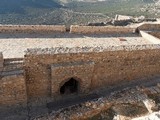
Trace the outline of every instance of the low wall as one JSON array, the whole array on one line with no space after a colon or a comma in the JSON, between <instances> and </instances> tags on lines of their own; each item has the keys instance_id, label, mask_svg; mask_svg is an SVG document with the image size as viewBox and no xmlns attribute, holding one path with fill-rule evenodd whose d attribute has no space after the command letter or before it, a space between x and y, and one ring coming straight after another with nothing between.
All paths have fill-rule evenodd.
<instances>
[{"instance_id":1,"label":"low wall","mask_svg":"<svg viewBox=\"0 0 160 120\"><path fill-rule=\"evenodd\" d=\"M59 80L64 81L69 78L74 77L78 77L83 83L83 80L87 81L85 86L87 86L90 91L94 90L98 88L106 87L111 86L116 84L120 84L124 82L128 82L132 80L144 78L149 78L155 75L160 75L160 45L144 45L140 46L122 46L118 48L110 47L115 49L99 49L99 50L92 48L84 48L86 49L78 48L73 48L67 53L65 47L58 52L54 49L30 50L27 53L25 57L25 62L27 81L28 98L41 97L49 97L52 93L54 82ZM63 64L56 72L54 76L56 75L56 79L52 77L53 71L51 65L56 64L60 65ZM55 83L57 89L61 86ZM78 67L79 61L82 67ZM93 64L85 64L90 61ZM70 69L67 65L73 66ZM62 67L64 69L59 69ZM89 75L89 79L87 78ZM88 75L85 74L88 73Z\"/></svg>"},{"instance_id":2,"label":"low wall","mask_svg":"<svg viewBox=\"0 0 160 120\"><path fill-rule=\"evenodd\" d=\"M148 33L144 31L140 31L140 33L144 39L148 40L149 41L154 44L160 44L160 39L159 39L155 36L159 34L152 33L154 34L151 33ZM159 37L160 37L160 36L159 35Z\"/></svg>"},{"instance_id":3,"label":"low wall","mask_svg":"<svg viewBox=\"0 0 160 120\"><path fill-rule=\"evenodd\" d=\"M3 65L4 61L2 52L0 52L0 71L2 71L3 67Z\"/></svg>"},{"instance_id":4,"label":"low wall","mask_svg":"<svg viewBox=\"0 0 160 120\"><path fill-rule=\"evenodd\" d=\"M104 33L108 34L107 33L111 34L110 33L114 34L115 32L115 34L118 33L118 34L125 33L131 33L135 32L135 28L127 27L120 27L116 26L118 27L104 26L84 26L72 25L70 28L70 32L72 33L87 34L92 33L90 34L94 33L93 34L97 33L96 34Z\"/></svg>"},{"instance_id":5,"label":"low wall","mask_svg":"<svg viewBox=\"0 0 160 120\"><path fill-rule=\"evenodd\" d=\"M27 101L26 87L25 83L25 79L23 75L11 75L9 76L5 76L1 78L0 79L0 106L4 106L17 105L21 105L21 104L25 105Z\"/></svg>"},{"instance_id":6,"label":"low wall","mask_svg":"<svg viewBox=\"0 0 160 120\"><path fill-rule=\"evenodd\" d=\"M148 33L160 39L160 31L158 32L150 32Z\"/></svg>"},{"instance_id":7,"label":"low wall","mask_svg":"<svg viewBox=\"0 0 160 120\"><path fill-rule=\"evenodd\" d=\"M20 32L27 33L40 32L44 33L43 32L47 33L45 32L66 32L66 28L65 25L0 25L0 32L6 33L4 32L15 33Z\"/></svg>"},{"instance_id":8,"label":"low wall","mask_svg":"<svg viewBox=\"0 0 160 120\"><path fill-rule=\"evenodd\" d=\"M139 30L147 31L160 30L160 24L156 23L158 24L154 23L147 23L149 24L145 23L138 27Z\"/></svg>"}]
</instances>

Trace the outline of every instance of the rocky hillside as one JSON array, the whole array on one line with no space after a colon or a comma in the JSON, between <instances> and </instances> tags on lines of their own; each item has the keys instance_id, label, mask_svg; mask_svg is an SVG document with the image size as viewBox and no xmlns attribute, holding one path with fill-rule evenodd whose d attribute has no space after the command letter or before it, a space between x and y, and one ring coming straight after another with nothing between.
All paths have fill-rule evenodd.
<instances>
[{"instance_id":1,"label":"rocky hillside","mask_svg":"<svg viewBox=\"0 0 160 120\"><path fill-rule=\"evenodd\" d=\"M150 4L145 5L142 9L141 7L141 11L143 11L148 12L148 13L153 15L155 17L159 18L160 16L160 0L154 0L154 2Z\"/></svg>"},{"instance_id":2,"label":"rocky hillside","mask_svg":"<svg viewBox=\"0 0 160 120\"><path fill-rule=\"evenodd\" d=\"M89 22L105 22L110 19L113 18L117 14L121 14L135 16L140 16L142 15L148 17L159 17L159 4L160 2L156 0L156 4L153 0L14 0L6 1L8 0L3 0L0 4L0 24L68 24L85 24Z\"/></svg>"},{"instance_id":3,"label":"rocky hillside","mask_svg":"<svg viewBox=\"0 0 160 120\"><path fill-rule=\"evenodd\" d=\"M59 2L51 0L13 0L7 1L9 0L3 0L2 2L1 0L0 7L0 14L6 14L10 13L8 14L15 13L25 13L25 9L26 7L39 8L58 8L62 7Z\"/></svg>"}]
</instances>

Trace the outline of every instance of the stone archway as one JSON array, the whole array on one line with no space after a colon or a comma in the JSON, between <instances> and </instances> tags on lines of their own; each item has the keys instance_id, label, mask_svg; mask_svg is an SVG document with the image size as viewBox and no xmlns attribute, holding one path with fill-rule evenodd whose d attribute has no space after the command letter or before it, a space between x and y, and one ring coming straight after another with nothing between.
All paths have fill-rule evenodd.
<instances>
[{"instance_id":1,"label":"stone archway","mask_svg":"<svg viewBox=\"0 0 160 120\"><path fill-rule=\"evenodd\" d=\"M56 63L51 65L51 95L55 100L59 95L59 97L66 93L63 91L66 91L63 86L67 86L70 87L69 83L73 83L74 82L70 79L73 79L77 81L76 83L78 83L70 86L74 85L76 89L74 89L73 93L84 94L89 93L91 87L91 83L93 75L94 66L94 62L90 61L84 62L80 61L76 61L74 62L70 62ZM71 91L70 95L72 93ZM69 81L71 82L68 82Z\"/></svg>"},{"instance_id":2,"label":"stone archway","mask_svg":"<svg viewBox=\"0 0 160 120\"><path fill-rule=\"evenodd\" d=\"M78 93L79 89L79 81L74 78L71 78L65 82L60 88L60 94L62 95L66 95Z\"/></svg>"}]
</instances>

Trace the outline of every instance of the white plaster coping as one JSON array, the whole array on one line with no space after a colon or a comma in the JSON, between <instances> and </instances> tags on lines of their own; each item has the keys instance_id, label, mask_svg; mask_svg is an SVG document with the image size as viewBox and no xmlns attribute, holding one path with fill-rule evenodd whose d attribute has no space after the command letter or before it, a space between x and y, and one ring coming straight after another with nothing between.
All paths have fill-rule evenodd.
<instances>
[{"instance_id":1,"label":"white plaster coping","mask_svg":"<svg viewBox=\"0 0 160 120\"><path fill-rule=\"evenodd\" d=\"M140 31L140 33L144 39L145 39L153 43L154 44L160 44L160 39L152 35L151 35L144 31Z\"/></svg>"}]
</instances>

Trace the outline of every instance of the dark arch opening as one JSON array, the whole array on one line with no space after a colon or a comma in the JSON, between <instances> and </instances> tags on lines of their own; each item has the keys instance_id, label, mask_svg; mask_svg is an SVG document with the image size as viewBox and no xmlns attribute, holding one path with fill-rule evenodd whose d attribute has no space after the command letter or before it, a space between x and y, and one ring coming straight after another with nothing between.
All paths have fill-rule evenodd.
<instances>
[{"instance_id":1,"label":"dark arch opening","mask_svg":"<svg viewBox=\"0 0 160 120\"><path fill-rule=\"evenodd\" d=\"M65 82L63 86L60 88L60 94L71 94L79 92L78 91L78 85L79 85L78 81L73 78L69 79L69 81Z\"/></svg>"}]
</instances>

